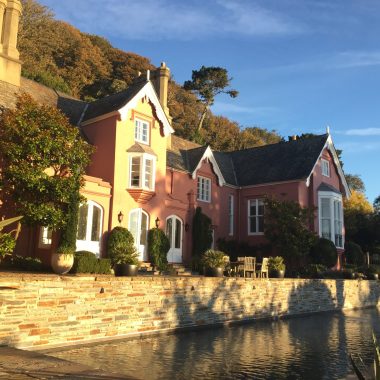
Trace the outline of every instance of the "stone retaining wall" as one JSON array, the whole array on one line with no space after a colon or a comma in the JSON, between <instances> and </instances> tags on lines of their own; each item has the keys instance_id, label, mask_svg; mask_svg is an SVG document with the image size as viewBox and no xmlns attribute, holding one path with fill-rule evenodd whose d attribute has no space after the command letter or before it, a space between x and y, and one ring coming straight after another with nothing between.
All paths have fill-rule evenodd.
<instances>
[{"instance_id":1,"label":"stone retaining wall","mask_svg":"<svg viewBox=\"0 0 380 380\"><path fill-rule=\"evenodd\" d=\"M174 277L152 277L116 278L109 276L73 276L0 274L0 344L30 349L41 349L78 343L129 336L149 332L162 332L182 328L255 319L352 308L360 308L379 305L380 283L375 281L347 280L314 280L292 279L277 280L232 278Z\"/></svg>"}]
</instances>

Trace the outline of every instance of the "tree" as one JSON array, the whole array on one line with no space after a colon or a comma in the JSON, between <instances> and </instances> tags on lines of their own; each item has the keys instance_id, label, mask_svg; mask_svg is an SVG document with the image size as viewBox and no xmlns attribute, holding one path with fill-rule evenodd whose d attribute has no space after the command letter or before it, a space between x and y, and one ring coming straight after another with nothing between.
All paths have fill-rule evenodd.
<instances>
[{"instance_id":1,"label":"tree","mask_svg":"<svg viewBox=\"0 0 380 380\"><path fill-rule=\"evenodd\" d=\"M23 223L31 225L40 225L56 229L65 227L72 216L73 202L79 203L79 190L83 182L83 176L85 169L89 162L93 148L81 138L78 129L71 126L65 116L57 109L51 106L39 105L28 95L23 95L18 98L17 105L15 110L6 109L0 116L0 144L1 160L3 164L0 176L2 197L5 209L12 209L16 213L24 216Z\"/></svg>"},{"instance_id":2,"label":"tree","mask_svg":"<svg viewBox=\"0 0 380 380\"><path fill-rule=\"evenodd\" d=\"M344 215L345 225L346 239L354 242L358 244L366 251L372 249L375 243L374 228L374 222L373 207L368 201L363 193L353 190L349 199L344 199Z\"/></svg>"},{"instance_id":3,"label":"tree","mask_svg":"<svg viewBox=\"0 0 380 380\"><path fill-rule=\"evenodd\" d=\"M348 185L351 191L353 191L363 193L365 192L365 186L363 181L360 176L361 175L353 174L345 174L345 177Z\"/></svg>"},{"instance_id":4,"label":"tree","mask_svg":"<svg viewBox=\"0 0 380 380\"><path fill-rule=\"evenodd\" d=\"M265 228L264 233L267 238L284 258L288 266L295 269L301 265L301 260L308 255L310 249L314 244L316 240L316 234L309 229L314 218L314 209L301 207L298 202L290 201L281 201L271 198L267 198L265 202Z\"/></svg>"},{"instance_id":5,"label":"tree","mask_svg":"<svg viewBox=\"0 0 380 380\"><path fill-rule=\"evenodd\" d=\"M375 214L380 215L380 194L374 201L373 206Z\"/></svg>"},{"instance_id":6,"label":"tree","mask_svg":"<svg viewBox=\"0 0 380 380\"><path fill-rule=\"evenodd\" d=\"M193 91L200 99L203 104L203 110L199 120L196 132L199 134L201 129L206 115L211 105L213 105L215 97L219 94L223 93L227 94L233 98L237 97L238 91L226 88L230 85L231 78L228 78L228 73L226 69L219 67L207 67L203 66L198 70L192 70L192 80L185 81L184 88L187 90Z\"/></svg>"},{"instance_id":7,"label":"tree","mask_svg":"<svg viewBox=\"0 0 380 380\"><path fill-rule=\"evenodd\" d=\"M211 247L212 241L211 219L206 215L202 213L201 207L197 207L195 213L193 220L193 255L199 259L203 253Z\"/></svg>"}]
</instances>

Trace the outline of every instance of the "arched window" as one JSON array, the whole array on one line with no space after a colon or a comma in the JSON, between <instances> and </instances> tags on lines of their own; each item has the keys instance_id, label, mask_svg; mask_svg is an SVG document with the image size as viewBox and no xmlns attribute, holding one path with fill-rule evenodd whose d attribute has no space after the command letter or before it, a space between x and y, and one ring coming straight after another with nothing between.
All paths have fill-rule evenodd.
<instances>
[{"instance_id":1,"label":"arched window","mask_svg":"<svg viewBox=\"0 0 380 380\"><path fill-rule=\"evenodd\" d=\"M99 205L92 201L87 201L87 203L81 205L79 208L78 226L77 235L76 250L86 250L94 253L99 256L100 252L100 243L102 230L103 214L103 210Z\"/></svg>"},{"instance_id":2,"label":"arched window","mask_svg":"<svg viewBox=\"0 0 380 380\"><path fill-rule=\"evenodd\" d=\"M149 227L149 214L140 208L130 210L129 219L129 229L133 236L136 248L139 253L139 257L140 261L148 261L147 248L147 234Z\"/></svg>"}]
</instances>

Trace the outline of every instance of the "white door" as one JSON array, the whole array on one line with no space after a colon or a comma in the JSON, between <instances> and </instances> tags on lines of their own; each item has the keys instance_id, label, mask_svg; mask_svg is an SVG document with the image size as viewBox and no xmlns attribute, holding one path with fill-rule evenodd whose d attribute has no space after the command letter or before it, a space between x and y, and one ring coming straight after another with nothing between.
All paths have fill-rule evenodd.
<instances>
[{"instance_id":1,"label":"white door","mask_svg":"<svg viewBox=\"0 0 380 380\"><path fill-rule=\"evenodd\" d=\"M182 221L177 217L173 215L167 218L166 223L166 235L168 236L170 244L170 248L167 255L168 262L173 263L182 263Z\"/></svg>"},{"instance_id":2,"label":"white door","mask_svg":"<svg viewBox=\"0 0 380 380\"><path fill-rule=\"evenodd\" d=\"M130 212L129 221L129 229L133 236L136 248L139 254L139 261L148 261L147 244L147 237L149 222L149 217L147 213L141 209L135 209Z\"/></svg>"},{"instance_id":3,"label":"white door","mask_svg":"<svg viewBox=\"0 0 380 380\"><path fill-rule=\"evenodd\" d=\"M100 244L102 228L102 221L103 215L102 208L93 201L88 201L87 203L80 205L79 209L78 226L77 233L76 250L80 251L84 250L92 252L99 256L100 252Z\"/></svg>"}]
</instances>

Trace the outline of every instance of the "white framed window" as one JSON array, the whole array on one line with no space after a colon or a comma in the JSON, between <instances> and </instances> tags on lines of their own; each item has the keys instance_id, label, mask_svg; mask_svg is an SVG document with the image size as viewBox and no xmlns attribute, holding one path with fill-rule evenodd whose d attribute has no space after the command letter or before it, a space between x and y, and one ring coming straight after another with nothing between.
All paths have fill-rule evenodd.
<instances>
[{"instance_id":1,"label":"white framed window","mask_svg":"<svg viewBox=\"0 0 380 380\"><path fill-rule=\"evenodd\" d=\"M322 175L328 177L330 177L330 165L328 160L324 159L321 160L321 165Z\"/></svg>"},{"instance_id":2,"label":"white framed window","mask_svg":"<svg viewBox=\"0 0 380 380\"><path fill-rule=\"evenodd\" d=\"M149 214L140 208L130 210L129 219L129 223L128 227L134 239L134 243L137 250L139 254L140 261L144 261L148 260L147 251L147 237L149 226Z\"/></svg>"},{"instance_id":3,"label":"white framed window","mask_svg":"<svg viewBox=\"0 0 380 380\"><path fill-rule=\"evenodd\" d=\"M135 119L135 141L146 144L149 144L149 135L150 127L149 122L139 119Z\"/></svg>"},{"instance_id":4,"label":"white framed window","mask_svg":"<svg viewBox=\"0 0 380 380\"><path fill-rule=\"evenodd\" d=\"M145 153L143 154L138 154L130 155L129 176L129 188L140 188L148 190L153 191L155 187L155 177L156 157Z\"/></svg>"},{"instance_id":5,"label":"white framed window","mask_svg":"<svg viewBox=\"0 0 380 380\"><path fill-rule=\"evenodd\" d=\"M50 247L52 243L52 229L48 227L40 227L38 244L38 248L46 249L50 248Z\"/></svg>"},{"instance_id":6,"label":"white framed window","mask_svg":"<svg viewBox=\"0 0 380 380\"><path fill-rule=\"evenodd\" d=\"M229 234L231 237L234 233L234 197L233 195L229 195L228 200L229 219Z\"/></svg>"},{"instance_id":7,"label":"white framed window","mask_svg":"<svg viewBox=\"0 0 380 380\"><path fill-rule=\"evenodd\" d=\"M207 202L211 202L211 179L209 178L198 176L197 181L197 199L201 201Z\"/></svg>"},{"instance_id":8,"label":"white framed window","mask_svg":"<svg viewBox=\"0 0 380 380\"><path fill-rule=\"evenodd\" d=\"M319 203L319 235L324 238L331 240L339 248L344 248L343 225L343 217L342 196L337 193L325 191L318 193Z\"/></svg>"},{"instance_id":9,"label":"white framed window","mask_svg":"<svg viewBox=\"0 0 380 380\"><path fill-rule=\"evenodd\" d=\"M253 199L248 201L248 235L262 235L264 232L264 201L261 199Z\"/></svg>"},{"instance_id":10,"label":"white framed window","mask_svg":"<svg viewBox=\"0 0 380 380\"><path fill-rule=\"evenodd\" d=\"M102 231L103 215L103 211L101 207L96 203L89 200L85 203L80 205L79 209L77 233L76 250L86 250L94 253L99 256L100 252L100 244Z\"/></svg>"}]
</instances>

